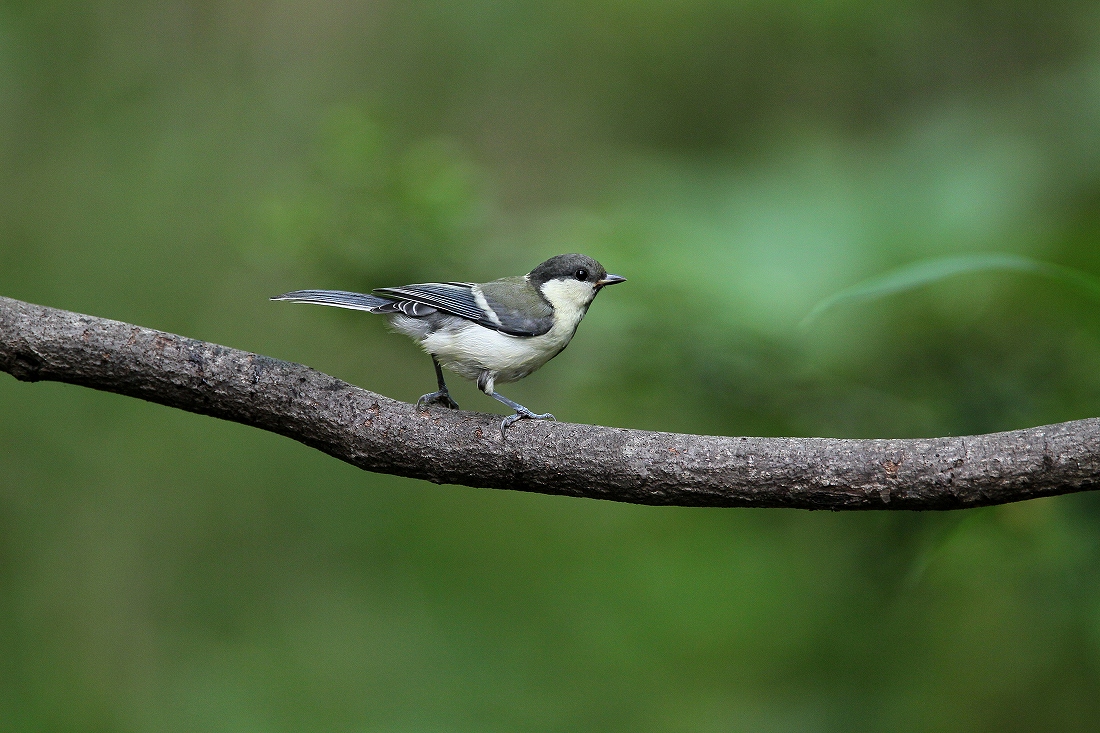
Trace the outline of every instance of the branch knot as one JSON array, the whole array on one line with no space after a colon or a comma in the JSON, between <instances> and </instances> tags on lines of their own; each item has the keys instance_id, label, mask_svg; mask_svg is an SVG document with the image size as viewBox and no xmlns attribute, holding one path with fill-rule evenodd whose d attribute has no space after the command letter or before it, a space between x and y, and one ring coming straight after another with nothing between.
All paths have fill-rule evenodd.
<instances>
[{"instance_id":1,"label":"branch knot","mask_svg":"<svg viewBox=\"0 0 1100 733\"><path fill-rule=\"evenodd\" d=\"M42 379L42 371L45 364L44 360L34 352L29 351L18 351L11 356L10 361L4 366L4 370L9 372L12 376L21 381L28 382L36 382Z\"/></svg>"}]
</instances>

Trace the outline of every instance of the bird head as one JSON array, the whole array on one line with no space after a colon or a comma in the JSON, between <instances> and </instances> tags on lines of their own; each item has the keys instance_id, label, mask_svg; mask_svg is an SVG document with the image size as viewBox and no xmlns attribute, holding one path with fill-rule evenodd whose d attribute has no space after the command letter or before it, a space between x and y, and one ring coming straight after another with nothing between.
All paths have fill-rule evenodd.
<instances>
[{"instance_id":1,"label":"bird head","mask_svg":"<svg viewBox=\"0 0 1100 733\"><path fill-rule=\"evenodd\" d=\"M603 287L626 281L624 277L607 273L606 269L597 261L590 257L580 254L565 254L552 257L539 265L527 275L527 279L540 291L555 308L574 309L585 310Z\"/></svg>"}]
</instances>

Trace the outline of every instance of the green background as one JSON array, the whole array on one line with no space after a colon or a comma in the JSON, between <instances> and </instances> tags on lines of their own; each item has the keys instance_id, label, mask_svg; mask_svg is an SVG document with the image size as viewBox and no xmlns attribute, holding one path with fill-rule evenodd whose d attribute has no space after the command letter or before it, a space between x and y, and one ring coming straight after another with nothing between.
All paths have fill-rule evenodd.
<instances>
[{"instance_id":1,"label":"green background","mask_svg":"<svg viewBox=\"0 0 1100 733\"><path fill-rule=\"evenodd\" d=\"M914 437L997 431L1100 415L1100 302L1063 283L1006 271L962 275L873 301L843 303L799 330L813 304L854 283L921 259L1006 252L1100 274L1100 11L1093 2L510 0L177 0L0 2L0 295L146 325L306 364L406 402L434 387L430 361L365 314L268 302L267 296L303 287L358 289L436 279L482 280L524 272L554 253L584 251L630 281L600 295L568 351L505 394L566 421L716 434ZM1100 729L1100 497L1086 494L948 515L654 508L455 487L367 474L272 434L73 386L21 383L0 374L0 729L7 731L321 731L399 733L526 731L1094 731ZM453 394L466 409L504 411L455 377Z\"/></svg>"}]
</instances>

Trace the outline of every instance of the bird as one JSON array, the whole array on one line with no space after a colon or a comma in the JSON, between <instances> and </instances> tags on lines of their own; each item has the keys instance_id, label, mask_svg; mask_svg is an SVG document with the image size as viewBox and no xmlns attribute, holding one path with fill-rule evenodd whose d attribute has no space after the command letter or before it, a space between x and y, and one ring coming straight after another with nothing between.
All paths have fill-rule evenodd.
<instances>
[{"instance_id":1,"label":"bird","mask_svg":"<svg viewBox=\"0 0 1100 733\"><path fill-rule=\"evenodd\" d=\"M566 348L597 294L605 287L626 281L624 277L608 273L598 261L583 254L554 255L526 274L482 283L460 282L435 282L376 288L369 294L335 290L299 290L272 297L271 300L331 306L389 316L390 328L413 339L432 358L439 390L421 396L416 403L419 410L435 406L460 409L450 395L442 372L444 368L474 382L482 392L515 410L500 423L502 440L508 427L521 419L556 420L551 413L537 414L496 391L496 385L515 382L533 373Z\"/></svg>"}]
</instances>

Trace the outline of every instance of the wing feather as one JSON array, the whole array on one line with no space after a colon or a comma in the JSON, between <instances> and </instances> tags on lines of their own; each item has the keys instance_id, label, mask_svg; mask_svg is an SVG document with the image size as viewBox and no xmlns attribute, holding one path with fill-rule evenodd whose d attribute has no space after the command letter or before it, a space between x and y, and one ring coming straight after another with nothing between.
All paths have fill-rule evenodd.
<instances>
[{"instance_id":1,"label":"wing feather","mask_svg":"<svg viewBox=\"0 0 1100 733\"><path fill-rule=\"evenodd\" d=\"M375 289L375 293L400 301L413 301L473 321L484 327L517 337L530 337L545 334L553 326L553 309L537 291L530 287L523 278L508 278L481 285L467 282L426 283Z\"/></svg>"},{"instance_id":2,"label":"wing feather","mask_svg":"<svg viewBox=\"0 0 1100 733\"><path fill-rule=\"evenodd\" d=\"M493 326L484 309L479 306L470 283L422 283L396 287L378 288L373 292L394 300L405 300L419 303L486 325Z\"/></svg>"}]
</instances>

